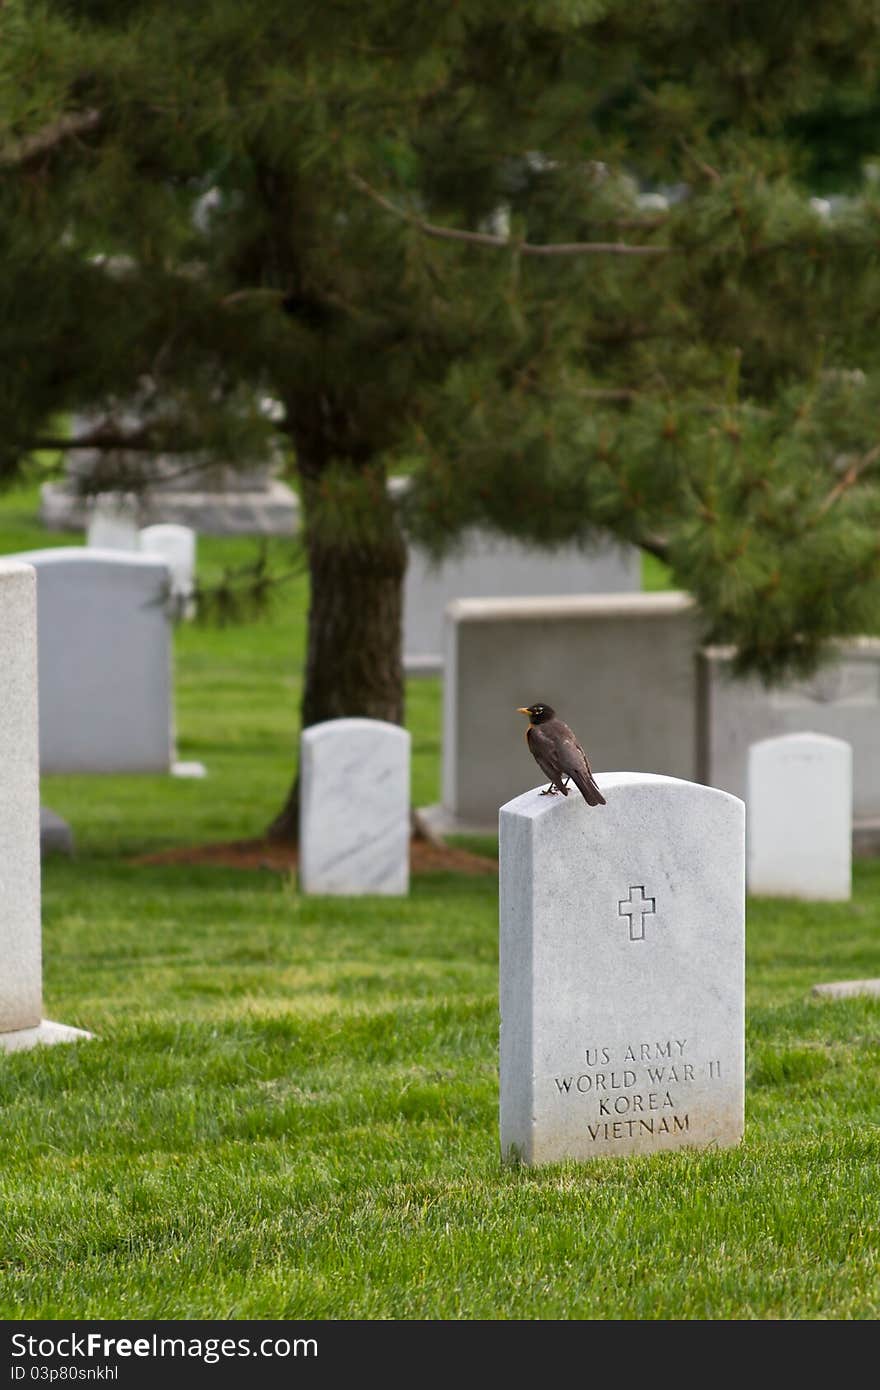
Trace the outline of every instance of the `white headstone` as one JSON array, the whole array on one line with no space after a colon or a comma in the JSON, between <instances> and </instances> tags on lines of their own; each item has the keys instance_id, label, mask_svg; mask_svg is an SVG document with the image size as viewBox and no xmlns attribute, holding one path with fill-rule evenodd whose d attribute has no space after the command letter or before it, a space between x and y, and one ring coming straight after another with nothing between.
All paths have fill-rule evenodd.
<instances>
[{"instance_id":1,"label":"white headstone","mask_svg":"<svg viewBox=\"0 0 880 1390\"><path fill-rule=\"evenodd\" d=\"M138 501L128 494L110 493L99 493L92 499L89 509L86 533L87 547L112 550L137 551L140 547L138 524Z\"/></svg>"},{"instance_id":2,"label":"white headstone","mask_svg":"<svg viewBox=\"0 0 880 1390\"><path fill-rule=\"evenodd\" d=\"M444 660L444 616L447 605L458 598L507 598L625 592L635 592L641 589L641 552L636 548L605 541L587 552L572 544L544 551L476 529L468 532L460 549L450 557L436 564L420 546L410 543L404 587L403 622L403 665L408 674L434 674L442 672Z\"/></svg>"},{"instance_id":3,"label":"white headstone","mask_svg":"<svg viewBox=\"0 0 880 1390\"><path fill-rule=\"evenodd\" d=\"M302 893L346 895L372 894L405 895L409 887L410 800L410 734L395 724L363 718L343 718L312 725L303 731L301 740L299 878Z\"/></svg>"},{"instance_id":4,"label":"white headstone","mask_svg":"<svg viewBox=\"0 0 880 1390\"><path fill-rule=\"evenodd\" d=\"M749 748L746 803L748 810L747 853L747 883L750 894L813 900L849 900L851 893L852 837L852 748L846 741L813 732L801 732L758 741Z\"/></svg>"},{"instance_id":5,"label":"white headstone","mask_svg":"<svg viewBox=\"0 0 880 1390\"><path fill-rule=\"evenodd\" d=\"M730 1147L742 1138L744 1122L744 805L738 798L688 781L636 772L610 772L596 777L608 805L589 808L580 796L542 796L538 786L500 808L500 1132L502 1157L532 1164L689 1147Z\"/></svg>"},{"instance_id":6,"label":"white headstone","mask_svg":"<svg viewBox=\"0 0 880 1390\"><path fill-rule=\"evenodd\" d=\"M166 559L171 569L172 583L172 598L176 612L180 617L193 618L195 611L194 594L196 559L196 532L190 527L169 523L160 523L142 528L139 533L141 552L160 554Z\"/></svg>"},{"instance_id":7,"label":"white headstone","mask_svg":"<svg viewBox=\"0 0 880 1390\"><path fill-rule=\"evenodd\" d=\"M37 573L38 609L40 766L43 773L109 772L168 772L173 759L172 676L172 628L168 609L169 567L160 556L78 547L63 547L21 553L14 558L32 564Z\"/></svg>"},{"instance_id":8,"label":"white headstone","mask_svg":"<svg viewBox=\"0 0 880 1390\"><path fill-rule=\"evenodd\" d=\"M42 1005L40 938L40 821L37 734L36 580L32 569L3 559L0 563L0 793L0 967L0 1033L39 1025Z\"/></svg>"},{"instance_id":9,"label":"white headstone","mask_svg":"<svg viewBox=\"0 0 880 1390\"><path fill-rule=\"evenodd\" d=\"M459 599L447 607L447 647L443 691L442 810L427 812L438 830L495 830L498 808L532 782L536 769L525 742L525 720L516 709L537 702L550 703L579 735L595 770L646 770L696 781L695 609L690 597L680 592L663 592L504 600Z\"/></svg>"},{"instance_id":10,"label":"white headstone","mask_svg":"<svg viewBox=\"0 0 880 1390\"><path fill-rule=\"evenodd\" d=\"M36 578L33 568L4 558L0 562L0 1050L9 1051L43 1042L68 1041L88 1034L42 1019L40 833L37 689L37 611Z\"/></svg>"}]
</instances>

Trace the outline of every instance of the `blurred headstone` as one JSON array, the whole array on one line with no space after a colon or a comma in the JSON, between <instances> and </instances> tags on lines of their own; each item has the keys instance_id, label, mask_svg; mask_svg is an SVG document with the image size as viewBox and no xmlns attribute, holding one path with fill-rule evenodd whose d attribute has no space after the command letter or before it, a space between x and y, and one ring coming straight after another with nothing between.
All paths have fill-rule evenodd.
<instances>
[{"instance_id":1,"label":"blurred headstone","mask_svg":"<svg viewBox=\"0 0 880 1390\"><path fill-rule=\"evenodd\" d=\"M53 1043L89 1037L87 1032L43 1019L42 978L39 770L38 742L37 579L32 566L7 558L0 560L0 811L0 1051L27 1049L39 1043Z\"/></svg>"}]
</instances>

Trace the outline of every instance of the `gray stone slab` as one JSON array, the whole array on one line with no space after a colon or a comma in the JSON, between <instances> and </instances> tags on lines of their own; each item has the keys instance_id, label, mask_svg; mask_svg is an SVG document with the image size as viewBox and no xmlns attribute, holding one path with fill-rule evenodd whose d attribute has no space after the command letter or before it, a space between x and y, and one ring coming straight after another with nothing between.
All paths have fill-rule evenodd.
<instances>
[{"instance_id":1,"label":"gray stone slab","mask_svg":"<svg viewBox=\"0 0 880 1390\"><path fill-rule=\"evenodd\" d=\"M195 616L196 607L194 596L196 568L197 535L191 526L167 523L151 525L141 528L138 534L139 547L143 553L155 553L163 556L169 565L171 573L171 593L175 617L189 620Z\"/></svg>"},{"instance_id":2,"label":"gray stone slab","mask_svg":"<svg viewBox=\"0 0 880 1390\"><path fill-rule=\"evenodd\" d=\"M0 1050L7 1051L87 1037L86 1032L42 1019L42 978L38 721L37 576L32 566L8 558L0 559Z\"/></svg>"},{"instance_id":3,"label":"gray stone slab","mask_svg":"<svg viewBox=\"0 0 880 1390\"><path fill-rule=\"evenodd\" d=\"M296 495L289 486L279 479L270 479L259 490L155 490L142 498L141 519L147 523L170 523L186 525L206 535L293 535L299 527L299 511ZM44 483L40 490L40 519L48 530L82 530L88 521L87 500L68 483Z\"/></svg>"},{"instance_id":4,"label":"gray stone slab","mask_svg":"<svg viewBox=\"0 0 880 1390\"><path fill-rule=\"evenodd\" d=\"M536 768L525 742L526 720L516 709L538 701L551 704L578 734L595 770L643 770L693 780L696 773L695 611L692 600L681 592L496 600L456 600L447 609L447 651L443 687L442 804L448 823L496 831L498 808L533 782Z\"/></svg>"},{"instance_id":5,"label":"gray stone slab","mask_svg":"<svg viewBox=\"0 0 880 1390\"><path fill-rule=\"evenodd\" d=\"M747 794L747 887L751 894L808 900L843 901L851 897L852 863L852 747L843 740L805 730L752 743L748 753Z\"/></svg>"},{"instance_id":6,"label":"gray stone slab","mask_svg":"<svg viewBox=\"0 0 880 1390\"><path fill-rule=\"evenodd\" d=\"M300 889L305 894L358 895L362 894L405 895L409 887L410 806L410 734L395 724L360 718L329 720L306 728L301 736L299 875Z\"/></svg>"},{"instance_id":7,"label":"gray stone slab","mask_svg":"<svg viewBox=\"0 0 880 1390\"><path fill-rule=\"evenodd\" d=\"M73 854L75 846L73 833L69 824L59 815L47 807L40 805L40 853L43 858L52 853L62 853L69 856Z\"/></svg>"},{"instance_id":8,"label":"gray stone slab","mask_svg":"<svg viewBox=\"0 0 880 1390\"><path fill-rule=\"evenodd\" d=\"M86 544L93 548L135 551L140 549L138 500L133 494L117 493L102 493L90 498L87 513Z\"/></svg>"},{"instance_id":9,"label":"gray stone slab","mask_svg":"<svg viewBox=\"0 0 880 1390\"><path fill-rule=\"evenodd\" d=\"M707 647L700 655L699 732L699 780L745 798L749 745L765 738L807 730L845 740L853 748L853 809L855 829L880 817L880 638L861 637L837 642L835 657L812 678L789 682L779 687L766 688L758 679L736 680L731 675L732 650L728 647Z\"/></svg>"},{"instance_id":10,"label":"gray stone slab","mask_svg":"<svg viewBox=\"0 0 880 1390\"><path fill-rule=\"evenodd\" d=\"M5 558L0 561L0 1034L39 1026L42 1011L41 956L40 814L38 760L37 657L37 601L35 572L31 566Z\"/></svg>"},{"instance_id":11,"label":"gray stone slab","mask_svg":"<svg viewBox=\"0 0 880 1390\"><path fill-rule=\"evenodd\" d=\"M502 1157L531 1164L653 1152L684 1147L726 1147L740 1142L744 1124L744 805L739 799L686 781L636 772L607 772L596 777L608 804L590 809L580 797L545 797L538 785L500 808L500 1136Z\"/></svg>"},{"instance_id":12,"label":"gray stone slab","mask_svg":"<svg viewBox=\"0 0 880 1390\"><path fill-rule=\"evenodd\" d=\"M816 984L812 988L811 992L814 996L835 999L849 998L861 995L880 995L880 979L865 979L861 980L840 981Z\"/></svg>"},{"instance_id":13,"label":"gray stone slab","mask_svg":"<svg viewBox=\"0 0 880 1390\"><path fill-rule=\"evenodd\" d=\"M76 530L87 526L92 495L114 487L114 480L124 475L136 497L140 527L151 524L182 524L206 534L293 534L299 521L296 494L279 476L284 466L283 452L268 441L264 455L232 466L197 452L181 455L120 448L112 451L85 447L68 449L65 458L66 477L60 482L45 483L41 489L40 517L47 529ZM74 416L71 423L73 438L85 439L99 429L121 437L148 427L163 413L154 383L124 402L118 400L106 409ZM266 416L277 419L277 403L264 398L259 407Z\"/></svg>"},{"instance_id":14,"label":"gray stone slab","mask_svg":"<svg viewBox=\"0 0 880 1390\"><path fill-rule=\"evenodd\" d=\"M469 531L455 554L437 565L420 546L410 545L404 588L403 634L403 664L408 675L442 673L444 657L444 617L447 604L458 598L508 598L640 591L641 585L641 553L637 548L604 542L586 551L571 545L544 551L478 530Z\"/></svg>"},{"instance_id":15,"label":"gray stone slab","mask_svg":"<svg viewBox=\"0 0 880 1390\"><path fill-rule=\"evenodd\" d=\"M167 600L171 572L161 556L103 550L82 546L24 552L14 557L35 567L38 587L40 767L45 773L168 772L173 758L172 669L172 627Z\"/></svg>"}]
</instances>

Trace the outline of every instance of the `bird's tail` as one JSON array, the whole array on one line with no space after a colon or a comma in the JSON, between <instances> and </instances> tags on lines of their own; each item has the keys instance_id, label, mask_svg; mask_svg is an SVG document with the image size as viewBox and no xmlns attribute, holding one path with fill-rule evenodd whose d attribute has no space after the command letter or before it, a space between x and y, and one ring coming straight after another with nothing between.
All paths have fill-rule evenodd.
<instances>
[{"instance_id":1,"label":"bird's tail","mask_svg":"<svg viewBox=\"0 0 880 1390\"><path fill-rule=\"evenodd\" d=\"M569 775L589 805L605 805L607 802L590 773L573 772Z\"/></svg>"}]
</instances>

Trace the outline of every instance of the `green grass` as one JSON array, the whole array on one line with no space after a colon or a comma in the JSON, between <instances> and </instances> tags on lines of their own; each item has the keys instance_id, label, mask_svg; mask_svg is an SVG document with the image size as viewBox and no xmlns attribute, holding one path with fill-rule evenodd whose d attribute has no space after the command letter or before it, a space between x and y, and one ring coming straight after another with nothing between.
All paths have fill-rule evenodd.
<instances>
[{"instance_id":1,"label":"green grass","mask_svg":"<svg viewBox=\"0 0 880 1390\"><path fill-rule=\"evenodd\" d=\"M651 592L672 588L671 572L669 568L663 561L647 552L642 553L642 589Z\"/></svg>"},{"instance_id":2,"label":"green grass","mask_svg":"<svg viewBox=\"0 0 880 1390\"><path fill-rule=\"evenodd\" d=\"M747 939L747 1124L743 1145L723 1152L683 1152L523 1169L501 1167L498 1142L497 883L493 876L417 875L408 899L304 899L289 879L267 871L133 865L130 856L171 845L257 835L278 806L292 772L303 656L305 583L299 578L283 588L271 613L250 627L176 632L178 752L208 765L204 782L154 777L45 778L43 799L74 825L79 853L44 862L44 991L47 1016L94 1030L95 1041L0 1057L0 1317L8 1319L875 1319L880 1313L880 1000L818 1001L808 993L814 981L880 975L880 861L857 861L852 904L749 903ZM438 795L439 685L419 679L409 686L408 721L415 742L414 799L423 803ZM21 493L0 504L0 551L52 543L34 520L34 495ZM200 539L202 575L250 554L250 542Z\"/></svg>"}]
</instances>

